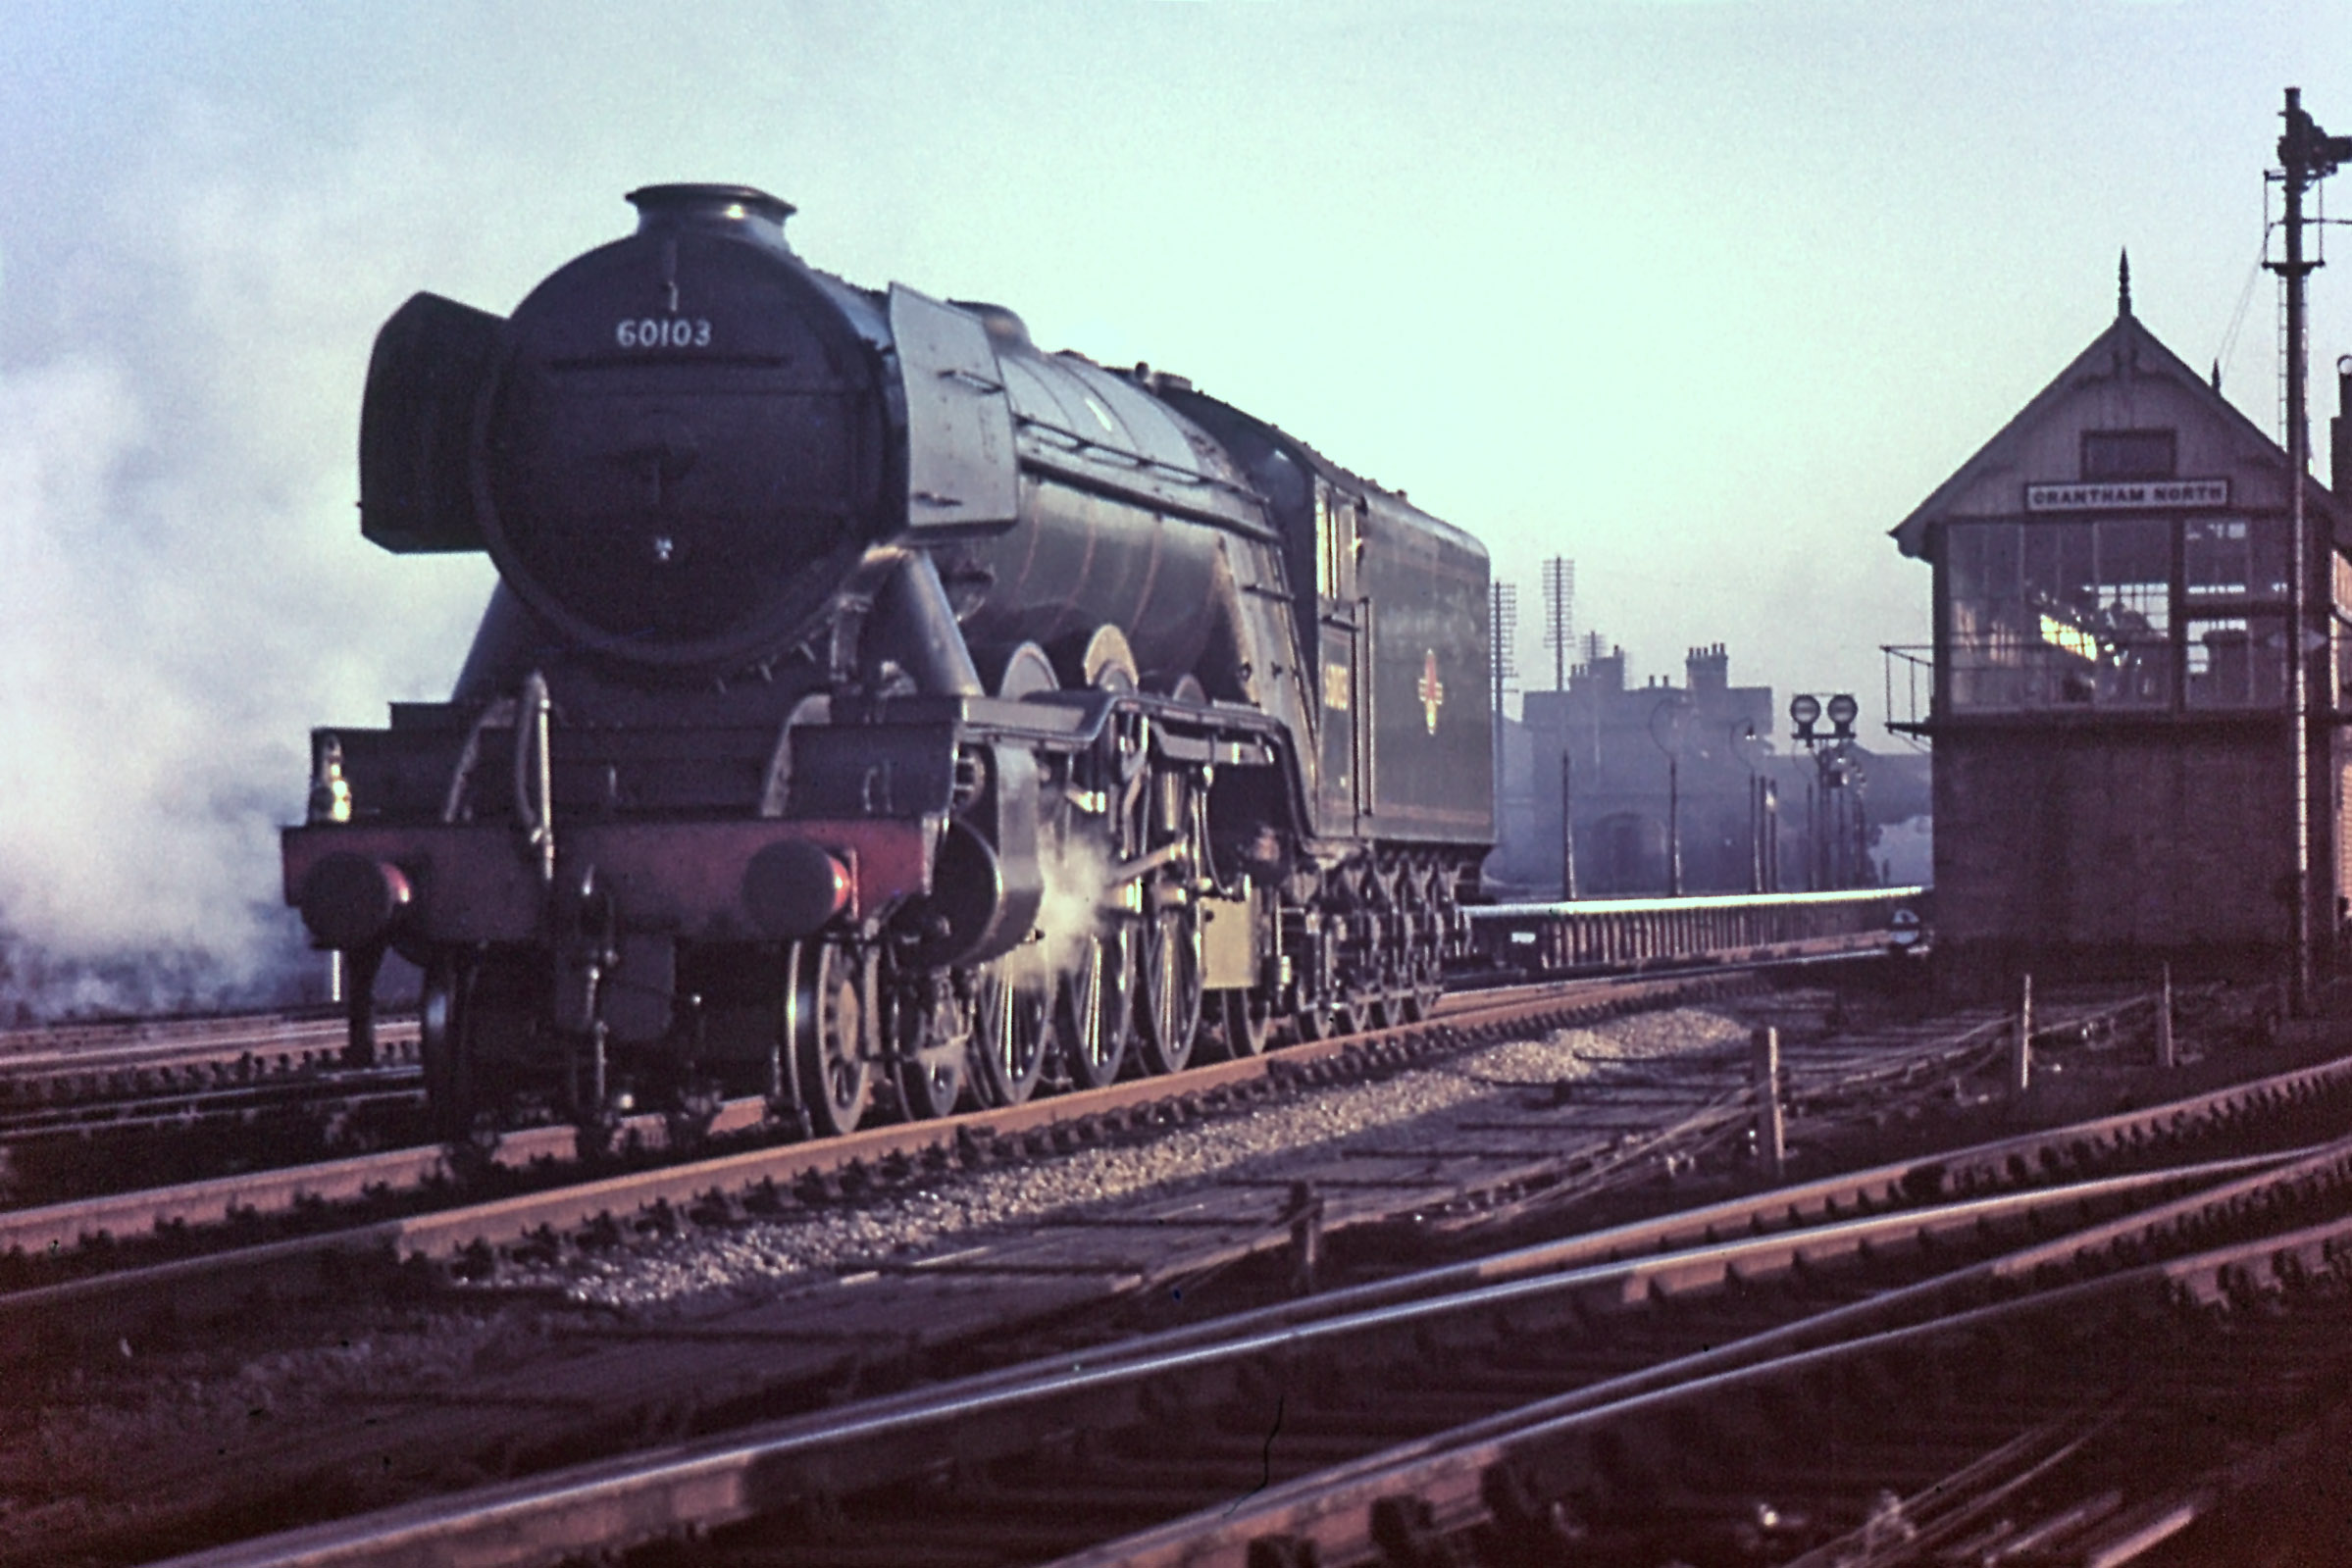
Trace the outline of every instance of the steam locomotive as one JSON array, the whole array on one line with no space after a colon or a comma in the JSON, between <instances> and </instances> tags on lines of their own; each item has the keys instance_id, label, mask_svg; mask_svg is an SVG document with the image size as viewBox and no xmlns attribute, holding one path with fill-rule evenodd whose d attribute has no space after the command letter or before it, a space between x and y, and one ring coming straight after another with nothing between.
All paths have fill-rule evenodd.
<instances>
[{"instance_id":1,"label":"steam locomotive","mask_svg":"<svg viewBox=\"0 0 2352 1568\"><path fill-rule=\"evenodd\" d=\"M1493 835L1486 555L1476 540L1174 375L1040 352L1010 310L856 287L801 262L784 236L791 205L747 186L657 185L632 192L637 230L555 271L506 320L421 292L381 329L367 376L360 442L362 532L394 553L487 550L501 576L448 702L392 705L385 730L315 732L309 820L282 835L283 885L317 944L344 956L355 1052L372 1041L374 980L387 950L422 968L422 1051L436 1132L456 1141L521 1121L568 1119L592 1133L631 1109L706 1120L725 1098L765 1094L776 1116L832 1135L882 1109L916 1118L1265 1047L1279 1030L1313 1037L1419 1015L1469 934L1460 908Z\"/></svg>"}]
</instances>

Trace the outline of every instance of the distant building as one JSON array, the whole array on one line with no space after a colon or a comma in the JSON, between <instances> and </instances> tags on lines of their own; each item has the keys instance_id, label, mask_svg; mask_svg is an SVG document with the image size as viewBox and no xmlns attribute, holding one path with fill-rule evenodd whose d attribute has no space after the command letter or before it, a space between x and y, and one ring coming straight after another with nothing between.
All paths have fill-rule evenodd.
<instances>
[{"instance_id":1,"label":"distant building","mask_svg":"<svg viewBox=\"0 0 2352 1568\"><path fill-rule=\"evenodd\" d=\"M1506 721L1499 819L1502 842L1488 866L1489 886L1504 896L1559 896L1563 889L1562 771L1574 829L1575 895L1662 897L1676 883L1690 894L1873 885L1882 879L1883 827L1922 817L1927 808L1925 758L1848 749L1840 788L1824 791L1825 773L1809 755L1774 752L1775 708L1770 686L1733 686L1722 643L1689 650L1680 686L1659 680L1628 686L1623 648L1602 653L1596 638L1563 691L1527 691L1519 723Z\"/></svg>"}]
</instances>

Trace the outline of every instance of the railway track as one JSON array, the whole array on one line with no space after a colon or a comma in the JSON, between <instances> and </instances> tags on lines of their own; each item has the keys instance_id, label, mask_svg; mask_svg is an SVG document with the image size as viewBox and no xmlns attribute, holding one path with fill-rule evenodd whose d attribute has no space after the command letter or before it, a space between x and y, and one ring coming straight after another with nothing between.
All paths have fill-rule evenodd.
<instances>
[{"instance_id":1,"label":"railway track","mask_svg":"<svg viewBox=\"0 0 2352 1568\"><path fill-rule=\"evenodd\" d=\"M0 1195L18 1205L55 1203L137 1187L171 1184L413 1141L423 1125L423 1087L414 1018L389 1020L367 1062L350 1060L343 1019L274 1012L158 1020L86 1023L0 1033Z\"/></svg>"},{"instance_id":2,"label":"railway track","mask_svg":"<svg viewBox=\"0 0 2352 1568\"><path fill-rule=\"evenodd\" d=\"M1925 1561L2122 1563L2158 1549L2227 1498L2304 1457L2318 1430L2343 1424L2352 1216L2342 1212L2352 1142L2339 1142L2292 1165L2040 1241L2018 1251L1642 1368L1261 1492L1212 1516L1200 1513L1062 1559L1073 1564L1397 1560L1403 1543L1421 1560L1510 1561L1530 1547L1634 1550L1650 1561L1765 1545L1776 1531L1807 1567ZM1827 1444L1801 1435L1813 1419L1842 1427ZM2209 1541L2188 1561L2235 1556L2224 1543ZM1611 1467L1603 1443L1638 1457ZM1758 1276L1725 1274L1746 1290Z\"/></svg>"},{"instance_id":3,"label":"railway track","mask_svg":"<svg viewBox=\"0 0 2352 1568\"><path fill-rule=\"evenodd\" d=\"M937 1165L943 1145L1003 1130L1024 1136L1068 1120L1086 1128L1098 1112L1121 1114L1161 1095L1181 1096L1193 1085L1211 1094L1238 1083L1316 1075L1328 1059L1349 1057L1358 1043L1408 1049L1441 1027L1461 1037L1490 1038L1498 1030L1580 1021L1601 1011L1703 993L1740 976L1798 967L1759 965L1735 970L1520 985L1450 994L1428 1023L1283 1049L1277 1056L1196 1072L1176 1083L1135 1083L1089 1094L1048 1097L1040 1106L909 1125L882 1126L751 1167L757 1182L797 1181L860 1167L898 1168L915 1159ZM0 1210L0 1259L60 1261L95 1242L118 1258L150 1236L166 1236L178 1250L194 1229L259 1221L451 1182L461 1174L440 1148L419 1145L290 1165L239 1157L231 1174ZM1820 1111L1884 1089L1900 1092L1927 1074L1963 1069L1971 1043L1991 1049L2006 1021L1986 1013L1969 1034L1931 1031L1924 1054L1884 1038L1821 1051L1790 1066L1789 1096L1795 1109ZM655 1114L625 1118L613 1131L612 1143L633 1157L690 1153L699 1145L760 1132L769 1112L757 1098L725 1102L710 1122L687 1128ZM509 1131L493 1146L470 1151L471 1174L537 1171L584 1160L575 1129L557 1125ZM199 1020L213 1043L148 1039L133 1053L203 1053L288 1025L273 1017L251 1021ZM332 1070L331 1085L363 1094L372 1086L404 1094L414 1070L396 1063L379 1070ZM99 1103L40 1114L118 1121L131 1113L122 1103ZM2129 1002L2052 1021L2044 1033L2062 1035L2128 1008ZM138 1159L111 1146L80 1163L138 1169ZM91 1027L90 1048L120 1037L128 1026ZM80 1044L35 1053L45 1063L74 1059ZM1659 1087L1619 1080L1609 1090L1636 1095ZM305 1071L317 1074L324 1056L304 1056ZM0 1142L6 1142L9 1118L0 1112ZM567 1218L552 1213L541 1223L562 1225ZM674 1200L664 1189L647 1202ZM307 1030L325 1021L294 1020Z\"/></svg>"},{"instance_id":4,"label":"railway track","mask_svg":"<svg viewBox=\"0 0 2352 1568\"><path fill-rule=\"evenodd\" d=\"M22 1159L26 1146L42 1140L87 1140L125 1135L186 1130L207 1122L247 1121L320 1108L349 1114L391 1105L422 1106L422 1073L412 1064L354 1069L338 1066L255 1074L243 1080L225 1076L203 1085L157 1084L121 1094L39 1103L0 1111L0 1142Z\"/></svg>"},{"instance_id":5,"label":"railway track","mask_svg":"<svg viewBox=\"0 0 2352 1568\"><path fill-rule=\"evenodd\" d=\"M1278 1294L1323 1270L1325 1284L1378 1259L1382 1268L1433 1242L1474 1244L1481 1226L1526 1225L1530 1211L1507 1199L1539 1190L1558 1194L1543 1214L1572 1222L1577 1185L1595 1198L1630 1171L1657 1172L1651 1155L1609 1165L1567 1134L1594 1103L1550 1104L1546 1094L1514 1107L1511 1130L1475 1116L1447 1130L1444 1150L1348 1151L1153 1201L1069 1214L930 1255L886 1257L690 1322L572 1333L557 1366L530 1365L413 1400L371 1401L340 1427L309 1428L256 1446L249 1433L227 1434L236 1484L188 1516L189 1501L224 1484L209 1456L156 1455L133 1466L154 1490L148 1520L112 1552L89 1546L91 1560L142 1560L167 1543L218 1539L222 1510L242 1520L294 1515L383 1467L394 1491L431 1483L393 1470L425 1454L533 1470L646 1432L721 1430L778 1409L836 1401L847 1391L1001 1359L1042 1339L1089 1349L1183 1314L1170 1300L1215 1301L1218 1281L1253 1281ZM2339 1112L2344 1070L2334 1067L2132 1116L1781 1189L1768 1203L1768 1228L2050 1179L2060 1171L2127 1165L2214 1126L2244 1136L2252 1120ZM1608 1243L1649 1249L1690 1246L1758 1223L1754 1201L1730 1199ZM112 1332L100 1297L51 1302L78 1332ZM223 1291L241 1311L269 1277L254 1274ZM216 1273L190 1265L172 1290L176 1305ZM1539 1143L1552 1165L1547 1181L1527 1152ZM544 1230L515 1249L544 1245Z\"/></svg>"},{"instance_id":6,"label":"railway track","mask_svg":"<svg viewBox=\"0 0 2352 1568\"><path fill-rule=\"evenodd\" d=\"M1750 976L1575 982L1456 1001L1430 1023L1314 1043L1192 1071L1180 1078L1148 1078L1004 1109L866 1129L843 1138L794 1143L572 1181L561 1170L577 1153L573 1129L554 1127L506 1135L496 1153L508 1169L539 1177L539 1190L503 1191L486 1201L466 1202L440 1148L419 1147L0 1214L0 1255L26 1288L0 1294L0 1353L25 1353L44 1343L102 1341L138 1329L144 1313L163 1308L181 1323L213 1310L234 1310L257 1291L299 1294L365 1262L456 1258L601 1227L670 1226L697 1211L723 1222L806 1198L822 1202L1004 1160L1032 1157L1211 1113L1251 1096L1397 1070L1518 1031L1562 1027L1752 983ZM716 1131L753 1127L766 1106L747 1099L722 1108ZM659 1118L641 1118L626 1132L650 1150L667 1138ZM420 1212L381 1216L403 1193L416 1194ZM285 1235L263 1224L274 1216L311 1234ZM1726 1101L1709 1125L1731 1114Z\"/></svg>"},{"instance_id":7,"label":"railway track","mask_svg":"<svg viewBox=\"0 0 2352 1568\"><path fill-rule=\"evenodd\" d=\"M367 1061L351 1059L347 1019L339 1012L271 1010L215 1015L85 1021L0 1030L0 1152L124 1134L179 1132L202 1123L244 1121L308 1105L325 1117L344 1107L394 1100L422 1104L418 1024L413 1012L387 1011L374 1019ZM1784 944L1782 967L1851 960L1877 945L1842 938ZM1545 992L1545 984L1506 982L1492 989L1457 993L1440 1006L1485 1005ZM550 1137L537 1129L507 1135L529 1153L509 1157L516 1164L548 1157ZM667 1136L660 1117L628 1118L620 1135L659 1144ZM240 1171L270 1160L265 1147L215 1153L213 1157ZM100 1161L48 1161L42 1173L50 1184L68 1180L75 1165L86 1173ZM1707 973L1713 963L1704 962L1665 973ZM1622 973L1584 980L1605 985L1630 978ZM730 1111L732 1124L741 1124L746 1113L740 1106Z\"/></svg>"},{"instance_id":8,"label":"railway track","mask_svg":"<svg viewBox=\"0 0 2352 1568\"><path fill-rule=\"evenodd\" d=\"M126 1236L149 1226L210 1223L231 1209L258 1215L285 1206L281 1191L330 1202L369 1186L412 1186L421 1162L410 1150L393 1147L373 1163L363 1156L422 1131L423 1083L414 1015L386 1014L377 1026L373 1060L357 1066L348 1059L346 1022L337 1015L257 1013L150 1020L115 1020L0 1031L0 1199L67 1214L67 1205L121 1192L126 1174L140 1187L169 1187L150 1203L130 1189L122 1205L91 1202L82 1234ZM691 1128L657 1115L627 1116L611 1132L616 1148L650 1154L747 1132L768 1119L764 1102L748 1099L727 1103L712 1123ZM517 1168L575 1159L577 1137L568 1126L509 1130L479 1163ZM258 1199L238 1193L252 1173L305 1159L317 1162L316 1176L255 1182ZM1540 985L1470 993L1488 1005L1544 992ZM0 1257L13 1247L50 1248L55 1239L22 1234L0 1235Z\"/></svg>"},{"instance_id":9,"label":"railway track","mask_svg":"<svg viewBox=\"0 0 2352 1568\"><path fill-rule=\"evenodd\" d=\"M2352 1138L2308 1151L2162 1168L1858 1214L1829 1191L1777 1192L1402 1277L689 1442L223 1548L187 1560L210 1567L438 1560L551 1562L637 1545L637 1561L1274 1563L1565 1561L1571 1546L1600 1561L1710 1560L1746 1531L1753 1556L1844 1562L1913 1560L1893 1548L2095 1540L2097 1561L2184 1526L2225 1492L2213 1478L2247 1457L2225 1442L2173 1442L2157 1468L2137 1441L2152 1401L2201 1413L2224 1403L2249 1375L2308 1391L2349 1370L2341 1336L2352 1310L2334 1262L2352 1242ZM2013 1143L1951 1155L1932 1185L1943 1190L2032 1165ZM2294 1324L2288 1337L2229 1332L2266 1303ZM1917 1167L1873 1174L1883 1202L1923 1187ZM2273 1413L2289 1428L2324 1416L2325 1401L2283 1399ZM2132 1137L2105 1124L2057 1134L2058 1148Z\"/></svg>"},{"instance_id":10,"label":"railway track","mask_svg":"<svg viewBox=\"0 0 2352 1568\"><path fill-rule=\"evenodd\" d=\"M380 1023L369 1062L350 1061L342 1017L269 1012L142 1021L118 1020L0 1032L0 1213L36 1207L66 1216L69 1203L123 1193L128 1224L102 1203L91 1208L79 1234L128 1237L149 1227L203 1224L230 1211L267 1216L274 1192L301 1191L306 1200L336 1201L336 1189L408 1185L420 1162L404 1148L423 1133L423 1085L414 1016L388 1013ZM750 1099L727 1103L713 1122L700 1125L655 1115L626 1116L609 1132L612 1145L631 1157L678 1150L753 1132L775 1137L764 1104ZM475 1151L477 1166L519 1168L576 1158L575 1138L567 1127L510 1130L496 1144ZM1731 971L1793 970L1867 956L1851 943L1823 942ZM1546 984L1509 983L1449 995L1439 1015L1546 995ZM252 1174L306 1161L319 1165L318 1181L264 1179L259 1202L238 1196L237 1186ZM12 1248L52 1251L58 1239L0 1235L0 1258ZM1648 980L1723 974L1723 967L1651 971ZM1580 977L1584 985L1630 984L1640 976ZM364 1155L384 1151L382 1177L369 1176ZM172 1189L143 1206L141 1189Z\"/></svg>"},{"instance_id":11,"label":"railway track","mask_svg":"<svg viewBox=\"0 0 2352 1568\"><path fill-rule=\"evenodd\" d=\"M236 1307L258 1291L297 1296L363 1264L470 1255L476 1271L500 1248L548 1246L550 1238L638 1228L670 1230L696 1213L722 1224L795 1202L834 1200L990 1163L1148 1134L1155 1124L1209 1114L1251 1096L1393 1072L1517 1033L1563 1027L1741 985L1751 977L1716 975L1575 982L1454 997L1433 1021L1197 1070L1180 1079L1146 1079L1026 1105L573 1180L563 1169L578 1153L572 1129L555 1127L509 1134L495 1152L506 1172L486 1201L468 1201L440 1148L417 1147L0 1213L1 1351L131 1334L160 1305L179 1324ZM1585 1109L1566 1118L1576 1137L1563 1150L1543 1121L1464 1130L1451 1186L1429 1194L1409 1156L1398 1162L1423 1229L1490 1218L1500 1207L1539 1210L1646 1176L1661 1159L1686 1168L1751 1134L1753 1087L1738 1050L1641 1074L1606 1071L1573 1091L1624 1107L1625 1117ZM1903 1040L1793 1056L1786 1079L1792 1111L1821 1117L1864 1101L1872 1113L1969 1072L1996 1043L2002 1021L1991 1017ZM724 1106L710 1132L720 1136L758 1127L766 1107L748 1099ZM672 1141L672 1129L649 1116L623 1129L629 1143L651 1154ZM1534 1089L1567 1105L1567 1086L1536 1083ZM1382 1192L1361 1169L1345 1186Z\"/></svg>"},{"instance_id":12,"label":"railway track","mask_svg":"<svg viewBox=\"0 0 2352 1568\"><path fill-rule=\"evenodd\" d=\"M15 1114L28 1107L71 1104L131 1095L193 1091L245 1085L267 1078L318 1073L347 1067L348 1025L341 1015L271 1011L179 1018L72 1023L0 1031L0 1109ZM414 1015L386 1014L376 1031L377 1063L414 1066L419 1033Z\"/></svg>"}]
</instances>

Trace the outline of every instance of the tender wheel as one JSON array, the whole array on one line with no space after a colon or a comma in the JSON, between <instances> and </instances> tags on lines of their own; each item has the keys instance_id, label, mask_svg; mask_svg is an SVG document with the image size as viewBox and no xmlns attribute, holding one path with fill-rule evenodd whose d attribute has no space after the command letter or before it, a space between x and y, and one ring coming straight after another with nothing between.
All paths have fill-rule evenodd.
<instances>
[{"instance_id":1,"label":"tender wheel","mask_svg":"<svg viewBox=\"0 0 2352 1568\"><path fill-rule=\"evenodd\" d=\"M1406 1003L1410 1020L1418 1023L1430 1017L1442 992L1445 921L1439 903L1440 874L1434 871L1415 879L1409 885L1413 936L1408 958L1408 989Z\"/></svg>"},{"instance_id":2,"label":"tender wheel","mask_svg":"<svg viewBox=\"0 0 2352 1568\"><path fill-rule=\"evenodd\" d=\"M971 1044L972 1085L977 1098L986 1106L998 1108L1021 1104L1029 1098L1041 1079L1051 1041L1050 1011L1048 979L1041 973L1032 948L1023 947L973 972Z\"/></svg>"},{"instance_id":3,"label":"tender wheel","mask_svg":"<svg viewBox=\"0 0 2352 1568\"><path fill-rule=\"evenodd\" d=\"M1365 1026L1365 1008L1360 998L1351 996L1334 1001L1330 1009L1330 1034L1335 1037L1349 1036L1361 1033Z\"/></svg>"},{"instance_id":4,"label":"tender wheel","mask_svg":"<svg viewBox=\"0 0 2352 1568\"><path fill-rule=\"evenodd\" d=\"M1253 1057L1264 1053L1272 1031L1273 1020L1271 1004L1258 989L1229 989L1222 993L1223 1032L1228 1053L1233 1058Z\"/></svg>"},{"instance_id":5,"label":"tender wheel","mask_svg":"<svg viewBox=\"0 0 2352 1568\"><path fill-rule=\"evenodd\" d=\"M1444 872L1432 869L1408 882L1409 907L1415 933L1409 958L1410 988L1405 998L1407 1021L1418 1023L1432 1016L1443 993L1443 957L1445 919L1441 895L1444 885Z\"/></svg>"},{"instance_id":6,"label":"tender wheel","mask_svg":"<svg viewBox=\"0 0 2352 1568\"><path fill-rule=\"evenodd\" d=\"M1412 963L1411 985L1405 997L1407 1021L1421 1023L1433 1015L1444 993L1442 953L1434 936L1416 950Z\"/></svg>"},{"instance_id":7,"label":"tender wheel","mask_svg":"<svg viewBox=\"0 0 2352 1568\"><path fill-rule=\"evenodd\" d=\"M791 980L786 1011L786 1036L793 1047L803 1107L817 1136L839 1136L854 1131L872 1100L873 1063L862 1048L867 1026L862 967L840 945L823 942L794 943L788 958Z\"/></svg>"}]
</instances>

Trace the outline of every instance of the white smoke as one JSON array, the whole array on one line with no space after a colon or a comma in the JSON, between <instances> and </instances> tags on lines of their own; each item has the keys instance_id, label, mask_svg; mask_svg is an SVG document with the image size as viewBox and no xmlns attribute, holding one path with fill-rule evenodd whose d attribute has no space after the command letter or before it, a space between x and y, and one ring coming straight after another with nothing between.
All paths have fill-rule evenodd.
<instances>
[{"instance_id":1,"label":"white smoke","mask_svg":"<svg viewBox=\"0 0 2352 1568\"><path fill-rule=\"evenodd\" d=\"M1104 901L1134 886L1129 883L1113 889L1108 883L1114 869L1107 844L1090 833L1074 832L1049 837L1040 858L1045 887L1036 927L1042 936L1042 957L1055 976L1074 972L1085 958L1085 945L1106 930L1115 913Z\"/></svg>"},{"instance_id":2,"label":"white smoke","mask_svg":"<svg viewBox=\"0 0 2352 1568\"><path fill-rule=\"evenodd\" d=\"M374 329L409 290L483 270L469 223L493 173L412 125L378 121L342 147L286 156L259 143L260 132L191 105L152 161L94 198L81 253L53 268L48 297L34 297L24 254L12 252L6 308L17 328L39 312L56 324L27 363L0 363L0 1016L275 997L292 975L316 973L278 889L276 827L300 818L311 725L383 722L383 700L444 695L489 578L480 562L392 562L357 536L355 454L359 394Z\"/></svg>"}]
</instances>

